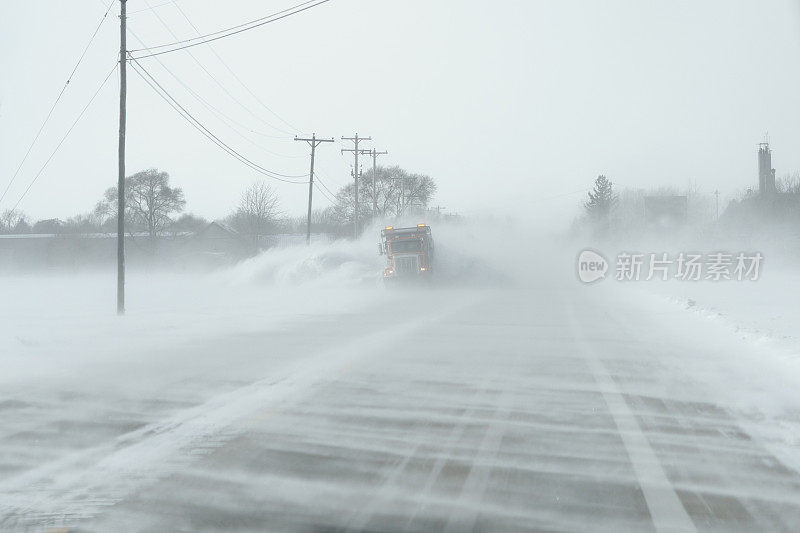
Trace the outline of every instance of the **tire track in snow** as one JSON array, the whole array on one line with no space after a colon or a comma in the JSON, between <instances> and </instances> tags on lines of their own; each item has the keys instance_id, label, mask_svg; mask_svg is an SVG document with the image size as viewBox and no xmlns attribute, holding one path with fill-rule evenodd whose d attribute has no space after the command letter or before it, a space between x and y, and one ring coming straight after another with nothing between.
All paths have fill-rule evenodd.
<instances>
[{"instance_id":1,"label":"tire track in snow","mask_svg":"<svg viewBox=\"0 0 800 533\"><path fill-rule=\"evenodd\" d=\"M246 419L278 404L286 402L354 365L363 357L383 354L386 344L476 302L480 295L468 295L432 313L420 315L387 329L366 335L342 346L324 351L285 368L278 377L270 377L213 398L205 403L121 436L106 444L70 454L13 477L0 481L0 529L71 523L93 516L101 509L120 501L139 487L171 473L196 459L198 455L213 450L246 430Z\"/></svg>"},{"instance_id":2,"label":"tire track in snow","mask_svg":"<svg viewBox=\"0 0 800 533\"><path fill-rule=\"evenodd\" d=\"M479 511L478 504L482 502L493 466L496 464L501 444L507 428L506 422L511 411L510 392L505 390L497 400L497 409L494 416L489 422L471 463L470 471L460 493L454 510L451 514L445 527L445 532L475 531Z\"/></svg>"},{"instance_id":3,"label":"tire track in snow","mask_svg":"<svg viewBox=\"0 0 800 533\"><path fill-rule=\"evenodd\" d=\"M358 531L365 529L377 510L381 509L383 505L397 495L398 491L395 485L413 458L419 458L421 448L428 443L424 437L424 432L418 440L417 444L405 455L403 460L386 477L381 487L371 499L351 518L346 527L347 530ZM463 435L469 422L477 409L476 403L472 400L469 405L459 417L450 432L445 442L444 449L451 450ZM449 455L439 455L436 459L433 467L427 478L425 485L419 493L419 497L429 494L434 483L441 473ZM485 393L484 384L478 387L471 398L482 397ZM408 518L404 530L412 523L419 509ZM429 426L431 421L427 421Z\"/></svg>"}]
</instances>

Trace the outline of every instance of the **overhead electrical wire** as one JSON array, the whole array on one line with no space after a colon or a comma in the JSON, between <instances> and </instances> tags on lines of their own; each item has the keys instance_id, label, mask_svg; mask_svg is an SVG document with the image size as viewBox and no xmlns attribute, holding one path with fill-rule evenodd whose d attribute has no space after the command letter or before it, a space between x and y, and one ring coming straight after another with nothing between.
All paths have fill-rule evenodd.
<instances>
[{"instance_id":1,"label":"overhead electrical wire","mask_svg":"<svg viewBox=\"0 0 800 533\"><path fill-rule=\"evenodd\" d=\"M189 49L187 52L193 60L205 73L229 98L243 109L247 113L255 119L270 128L287 135L292 135L295 133L276 126L268 122L259 116L243 103L224 86ZM155 16L161 24L173 37L177 38L176 34L171 29L158 13L153 12ZM240 84L244 85L222 59L217 55L215 50L209 46L209 48L217 57ZM195 31L199 32L176 3L176 7ZM153 49L147 46L137 37L137 38L148 51ZM166 68L160 58L156 58L163 67ZM272 153L283 157L295 157L279 154ZM149 6L149 2L145 0L145 4ZM252 93L245 85L245 89ZM290 125L296 132L298 130ZM271 113L276 114L267 108ZM251 131L253 131L249 128L245 128Z\"/></svg>"},{"instance_id":2,"label":"overhead electrical wire","mask_svg":"<svg viewBox=\"0 0 800 533\"><path fill-rule=\"evenodd\" d=\"M335 197L336 195L337 194L330 190L320 178L319 174L316 174L317 181L333 196Z\"/></svg>"},{"instance_id":3,"label":"overhead electrical wire","mask_svg":"<svg viewBox=\"0 0 800 533\"><path fill-rule=\"evenodd\" d=\"M288 175L275 172L257 164L226 143L212 132L198 120L169 93L135 58L130 57L131 65L136 73L163 99L177 112L194 127L215 144L231 156L252 169L268 177L282 182L294 184L307 184L307 181L296 181L283 178L302 178L306 175Z\"/></svg>"},{"instance_id":4,"label":"overhead electrical wire","mask_svg":"<svg viewBox=\"0 0 800 533\"><path fill-rule=\"evenodd\" d=\"M31 181L12 209L15 210L28 193L47 167L62 145L68 137L87 110L96 98L111 76L117 69L119 65L117 63L103 80L91 98L81 111L50 155Z\"/></svg>"},{"instance_id":5,"label":"overhead electrical wire","mask_svg":"<svg viewBox=\"0 0 800 533\"><path fill-rule=\"evenodd\" d=\"M148 3L146 8L139 9L139 10L132 11L126 12L128 16L151 11L155 14L156 9L174 4L175 4L177 8L177 0L170 0L151 7Z\"/></svg>"},{"instance_id":6,"label":"overhead electrical wire","mask_svg":"<svg viewBox=\"0 0 800 533\"><path fill-rule=\"evenodd\" d=\"M202 34L197 37L182 40L178 40L173 42L154 46L147 49L147 51L161 48L170 47L191 42L198 39L202 39L224 33L251 25L274 17L288 12L300 7L316 2L317 0L307 0L305 1L290 7L270 14L232 27L207 34ZM133 49L128 52L133 53L141 50Z\"/></svg>"},{"instance_id":7,"label":"overhead electrical wire","mask_svg":"<svg viewBox=\"0 0 800 533\"><path fill-rule=\"evenodd\" d=\"M209 102L182 80L157 57L156 60L166 72L182 86L191 95L225 124L232 131L246 141L261 150L265 152L279 157L294 158L299 156L290 156L272 151L262 146L244 135L233 126L235 125L244 130L253 133L258 133L222 111L220 109ZM144 45L142 40L136 33L129 29L134 38Z\"/></svg>"},{"instance_id":8,"label":"overhead electrical wire","mask_svg":"<svg viewBox=\"0 0 800 533\"><path fill-rule=\"evenodd\" d=\"M200 36L194 38L156 46L146 49L130 50L129 53L133 54L144 51L157 50L163 48L168 49L146 54L132 56L136 59L143 59L157 56L177 51L211 42L225 38L281 20L288 17L308 10L328 2L331 0L310 0L286 9L258 19L229 28L212 33Z\"/></svg>"},{"instance_id":9,"label":"overhead electrical wire","mask_svg":"<svg viewBox=\"0 0 800 533\"><path fill-rule=\"evenodd\" d=\"M293 131L303 133L305 136L307 133L302 131L291 123L286 120L274 111L268 106L245 84L216 51L211 45L209 49L217 58L240 85L263 107L270 113L293 130ZM185 12L175 0L173 0L175 7L198 35L202 35L200 31L193 23Z\"/></svg>"},{"instance_id":10,"label":"overhead electrical wire","mask_svg":"<svg viewBox=\"0 0 800 533\"><path fill-rule=\"evenodd\" d=\"M239 152L223 141L190 113L160 84L154 78L141 64L136 64L130 63L134 69L154 91L194 127L210 140L216 144L230 155L244 164L264 175L282 182L297 184L308 183L306 182L295 181L281 178L302 178L306 175L288 175L275 172L265 168L257 164Z\"/></svg>"},{"instance_id":11,"label":"overhead electrical wire","mask_svg":"<svg viewBox=\"0 0 800 533\"><path fill-rule=\"evenodd\" d=\"M336 201L326 194L324 190L319 188L315 184L315 187L318 193L320 193L323 197L324 198L333 205L336 205L337 203Z\"/></svg>"},{"instance_id":12,"label":"overhead electrical wire","mask_svg":"<svg viewBox=\"0 0 800 533\"><path fill-rule=\"evenodd\" d=\"M331 174L329 173L327 168L324 168L324 172L320 172L320 168L322 168L322 165L318 164L315 171L315 175L320 175L326 180L333 182L333 184L341 188L341 186L338 180L330 178Z\"/></svg>"},{"instance_id":13,"label":"overhead electrical wire","mask_svg":"<svg viewBox=\"0 0 800 533\"><path fill-rule=\"evenodd\" d=\"M89 48L90 47L107 17L113 4L113 1L107 8L104 14L83 50L78 60L69 75L65 83L51 107L25 154L2 194L0 197L0 203L3 201L35 145L57 106L61 100L77 70L82 63Z\"/></svg>"},{"instance_id":14,"label":"overhead electrical wire","mask_svg":"<svg viewBox=\"0 0 800 533\"><path fill-rule=\"evenodd\" d=\"M323 189L318 186L316 182L315 181L314 186L320 194L330 202L334 204L338 203L326 193Z\"/></svg>"}]
</instances>

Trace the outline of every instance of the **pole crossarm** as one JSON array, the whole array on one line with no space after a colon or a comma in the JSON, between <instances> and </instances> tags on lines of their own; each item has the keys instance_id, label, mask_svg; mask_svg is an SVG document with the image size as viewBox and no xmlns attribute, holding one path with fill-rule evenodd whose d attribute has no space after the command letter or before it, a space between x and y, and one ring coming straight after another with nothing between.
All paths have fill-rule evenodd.
<instances>
[{"instance_id":1,"label":"pole crossarm","mask_svg":"<svg viewBox=\"0 0 800 533\"><path fill-rule=\"evenodd\" d=\"M313 137L311 138L304 138L296 137L295 135L294 140L297 141L304 141L309 143L310 146L313 142L317 147L320 143L327 142L334 142L336 141L332 138L328 139L318 139Z\"/></svg>"}]
</instances>

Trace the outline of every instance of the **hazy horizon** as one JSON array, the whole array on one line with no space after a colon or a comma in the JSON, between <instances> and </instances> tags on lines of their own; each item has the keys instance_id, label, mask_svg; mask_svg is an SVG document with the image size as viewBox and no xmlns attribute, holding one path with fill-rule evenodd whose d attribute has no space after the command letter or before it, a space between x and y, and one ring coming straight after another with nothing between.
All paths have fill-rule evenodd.
<instances>
[{"instance_id":1,"label":"hazy horizon","mask_svg":"<svg viewBox=\"0 0 800 533\"><path fill-rule=\"evenodd\" d=\"M366 2L334 0L309 11L213 44L213 49L254 93L284 120L278 119L252 98L206 45L190 51L239 103L230 98L184 51L159 57L174 74L222 112L260 134L232 131L199 103L152 58L141 62L173 95L214 132L261 165L289 175L308 173L308 146L291 140L296 132L336 138L358 134L375 139L363 147L390 151L378 161L435 177L440 188L432 203L461 213L502 212L572 217L597 174L607 174L618 187L694 186L707 194L719 188L724 199L757 182L756 146L768 131L778 176L800 169L800 153L790 149L800 143L800 102L796 96L800 80L800 2L731 2L648 4L637 2L586 3ZM0 62L5 76L0 86L0 188L4 189L108 4L98 0L78 4L4 3L0 10ZM153 166L166 171L187 196L186 210L209 218L223 217L234 208L243 189L261 176L221 152L182 120L129 68L128 175ZM34 219L67 216L89 211L116 179L118 84L114 75L19 206ZM115 4L53 116L0 208L12 207L117 59L119 31ZM175 5L157 0L129 0L129 49L175 41L158 17L181 39L196 35ZM242 0L225 4L194 0L177 2L201 32L210 32L289 7L289 2ZM318 149L318 176L333 192L349 180L352 157L340 155L341 142ZM267 180L277 189L285 213L298 216L305 211L306 187ZM315 194L315 207L330 205L321 194Z\"/></svg>"}]
</instances>

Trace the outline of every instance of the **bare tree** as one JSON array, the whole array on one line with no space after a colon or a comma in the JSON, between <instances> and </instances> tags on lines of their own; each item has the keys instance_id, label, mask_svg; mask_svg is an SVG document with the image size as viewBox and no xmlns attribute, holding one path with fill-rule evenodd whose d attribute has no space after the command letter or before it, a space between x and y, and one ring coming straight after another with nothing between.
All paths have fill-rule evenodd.
<instances>
[{"instance_id":1,"label":"bare tree","mask_svg":"<svg viewBox=\"0 0 800 533\"><path fill-rule=\"evenodd\" d=\"M171 221L170 215L182 211L186 203L182 189L169 187L169 174L155 169L150 169L136 174L129 178L126 185L126 200L135 218L141 221L146 225L148 232L152 238L162 231Z\"/></svg>"},{"instance_id":2,"label":"bare tree","mask_svg":"<svg viewBox=\"0 0 800 533\"><path fill-rule=\"evenodd\" d=\"M796 172L792 173L788 173L778 180L777 187L778 192L792 194L800 194L800 172Z\"/></svg>"},{"instance_id":3,"label":"bare tree","mask_svg":"<svg viewBox=\"0 0 800 533\"><path fill-rule=\"evenodd\" d=\"M355 189L353 183L341 188L336 194L335 198L336 202L331 208L330 213L330 218L337 221L338 224L348 225L352 225L355 219ZM372 203L370 198L363 198L359 203L359 210L358 217L360 221L368 220L372 215ZM362 187L365 190L369 187Z\"/></svg>"},{"instance_id":4,"label":"bare tree","mask_svg":"<svg viewBox=\"0 0 800 533\"><path fill-rule=\"evenodd\" d=\"M280 216L278 197L270 186L262 180L253 183L242 194L238 208L232 218L233 225L240 231L257 239L259 235L263 235L276 223L276 219Z\"/></svg>"},{"instance_id":5,"label":"bare tree","mask_svg":"<svg viewBox=\"0 0 800 533\"><path fill-rule=\"evenodd\" d=\"M414 207L425 208L432 198L437 188L433 179L428 176L409 173L397 166L391 167L378 167L375 177L371 168L365 173L360 181L359 193L362 200L359 205L359 218L363 220L369 219L373 214L373 205L377 206L376 216L384 218L402 215L408 209ZM331 214L333 218L344 224L352 223L354 212L354 185L350 183L336 192L336 204L332 207Z\"/></svg>"},{"instance_id":6,"label":"bare tree","mask_svg":"<svg viewBox=\"0 0 800 533\"><path fill-rule=\"evenodd\" d=\"M360 190L364 198L364 202L369 204L370 214L372 209L372 204L377 206L377 215L384 218L398 214L403 181L407 177L407 173L398 166L385 167L377 166L375 174L372 168L363 173ZM348 185L346 193L349 196L353 194L352 187Z\"/></svg>"},{"instance_id":7,"label":"bare tree","mask_svg":"<svg viewBox=\"0 0 800 533\"><path fill-rule=\"evenodd\" d=\"M182 189L169 186L169 174L165 172L160 172L156 169L150 169L135 174L127 178L125 195L126 207L126 223L139 226L146 230L152 238L157 236L172 222L171 215L182 211L186 203ZM112 187L107 190L95 209L95 214L107 220L117 216L117 187Z\"/></svg>"},{"instance_id":8,"label":"bare tree","mask_svg":"<svg viewBox=\"0 0 800 533\"><path fill-rule=\"evenodd\" d=\"M25 233L29 228L28 218L23 212L15 209L6 209L0 216L0 232L5 233L16 233L21 232Z\"/></svg>"},{"instance_id":9,"label":"bare tree","mask_svg":"<svg viewBox=\"0 0 800 533\"><path fill-rule=\"evenodd\" d=\"M437 187L431 177L425 175L411 174L407 178L402 184L401 197L402 205L401 209L404 211L412 207L417 207L422 208L426 207L436 191Z\"/></svg>"}]
</instances>

